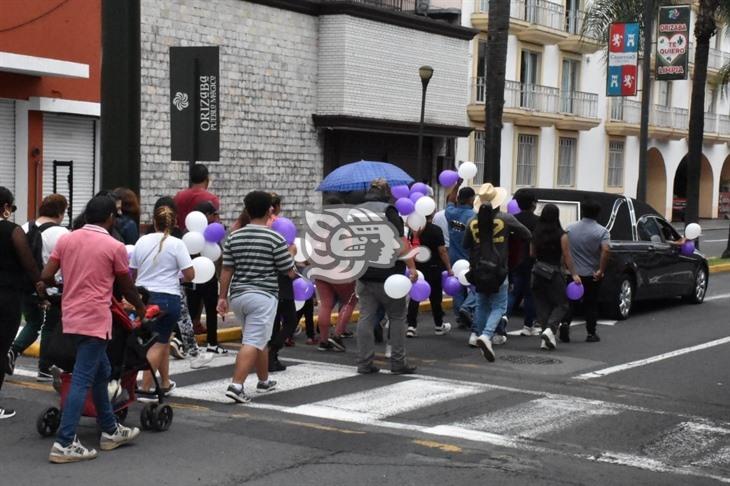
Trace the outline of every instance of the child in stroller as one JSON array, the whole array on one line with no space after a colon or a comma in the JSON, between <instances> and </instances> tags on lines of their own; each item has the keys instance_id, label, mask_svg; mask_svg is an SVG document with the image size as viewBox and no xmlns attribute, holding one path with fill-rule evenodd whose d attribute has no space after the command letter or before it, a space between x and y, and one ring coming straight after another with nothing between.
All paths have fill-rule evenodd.
<instances>
[{"instance_id":1,"label":"child in stroller","mask_svg":"<svg viewBox=\"0 0 730 486\"><path fill-rule=\"evenodd\" d=\"M110 310L112 314L112 337L107 348L107 352L112 368L109 390L110 399L115 414L119 422L125 422L129 408L137 399L135 392L138 372L150 369L146 356L148 349L154 344L156 336L151 330L155 319L159 317L160 311L157 306L147 306L147 315L140 319L128 314L129 308L114 298ZM55 434L60 424L61 411L70 387L75 356L73 344L59 331L51 337L49 356L53 363L54 388L60 393L60 408L50 406L39 415L37 422L37 429L40 435L48 437ZM154 377L155 390L158 401L145 404L140 415L141 429L164 431L169 429L173 418L173 409L164 402L164 394L158 380ZM84 405L83 416L96 418L96 412L90 392ZM143 301L147 305L148 294L145 288L137 288Z\"/></svg>"}]
</instances>

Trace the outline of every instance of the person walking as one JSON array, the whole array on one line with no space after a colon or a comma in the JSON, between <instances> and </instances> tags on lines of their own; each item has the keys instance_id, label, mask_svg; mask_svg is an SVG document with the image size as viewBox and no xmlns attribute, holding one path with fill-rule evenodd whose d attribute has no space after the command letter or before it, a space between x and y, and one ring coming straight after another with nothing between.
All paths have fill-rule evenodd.
<instances>
[{"instance_id":1,"label":"person walking","mask_svg":"<svg viewBox=\"0 0 730 486\"><path fill-rule=\"evenodd\" d=\"M565 281L563 273L563 266L568 270L573 280L577 285L581 285L581 279L576 272L573 263L569 246L569 240L560 223L558 207L553 204L547 204L543 208L533 234L530 253L536 260L532 269L532 278L531 287L537 311L538 320L542 325L541 340L541 349L555 350L556 346L556 337L561 323L569 310L568 302L565 290Z\"/></svg>"},{"instance_id":2,"label":"person walking","mask_svg":"<svg viewBox=\"0 0 730 486\"><path fill-rule=\"evenodd\" d=\"M530 239L531 232L512 215L500 211L500 207L505 201L508 192L503 188L487 183L480 187L474 206L479 215L470 222L464 240L464 246L471 251L472 272L481 271L474 263L480 261L484 253L481 245L492 245L491 249L497 268L492 271L504 277L500 283L498 278L494 280L498 288L494 290L477 290L477 307L474 326L478 335L477 344L486 360L493 363L495 357L492 347L492 341L496 328L507 309L508 291L507 269L509 241L511 235L524 239Z\"/></svg>"},{"instance_id":3,"label":"person walking","mask_svg":"<svg viewBox=\"0 0 730 486\"><path fill-rule=\"evenodd\" d=\"M64 296L62 302L62 324L64 333L72 335L76 343L76 355L69 392L64 403L59 430L48 459L54 463L66 463L92 459L97 456L96 450L83 446L75 434L88 392L90 388L101 432L100 449L112 450L135 439L139 434L139 429L126 427L118 423L112 410L108 390L111 367L106 351L112 332L112 317L110 309L113 286L116 281L122 294L135 308L138 316L145 316L145 307L134 285L129 272L127 252L124 245L110 236L116 214L115 200L108 196L98 196L91 199L85 207L85 226L59 239L41 275L42 283L37 286L41 295L45 295L45 285L55 285L55 275L61 270L64 278Z\"/></svg>"},{"instance_id":4,"label":"person walking","mask_svg":"<svg viewBox=\"0 0 730 486\"><path fill-rule=\"evenodd\" d=\"M147 357L151 370L144 373L140 394L147 395L154 395L152 373L160 373L162 391L166 394L174 389L175 383L170 380L169 371L170 339L172 331L180 316L181 306L179 274L181 273L184 281L192 281L195 275L191 258L183 241L170 235L175 226L175 213L170 208L162 206L155 211L153 219L155 232L142 237L138 241L131 259L130 267L136 276L136 285L149 290L149 304L158 305L163 315L155 321L156 343L147 351Z\"/></svg>"},{"instance_id":5,"label":"person walking","mask_svg":"<svg viewBox=\"0 0 730 486\"><path fill-rule=\"evenodd\" d=\"M138 197L131 189L123 187L119 187L112 192L120 203L120 208L121 214L118 214L115 224L115 228L120 234L125 245L135 245L139 237L139 229L138 225L140 216L140 207Z\"/></svg>"},{"instance_id":6,"label":"person walking","mask_svg":"<svg viewBox=\"0 0 730 486\"><path fill-rule=\"evenodd\" d=\"M355 292L355 282L331 283L317 278L315 282L318 298L318 312L319 340L318 351L329 351L344 352L346 348L343 339L347 332L347 326L358 303L358 298ZM330 335L331 316L336 302L339 302L337 321L334 334Z\"/></svg>"},{"instance_id":7,"label":"person walking","mask_svg":"<svg viewBox=\"0 0 730 486\"><path fill-rule=\"evenodd\" d=\"M442 307L443 294L442 283L442 272L447 271L449 275L453 275L446 247L442 230L433 223L433 215L428 215L426 224L423 229L411 233L409 239L412 245L428 249L429 259L423 262L416 261L416 268L423 273L426 282L430 285L431 291L429 298L434 324L434 331L436 335L441 336L447 334L451 331L451 324L443 321L444 313ZM408 306L407 321L408 325L406 336L410 338L417 338L417 324L420 302L410 299Z\"/></svg>"},{"instance_id":8,"label":"person walking","mask_svg":"<svg viewBox=\"0 0 730 486\"><path fill-rule=\"evenodd\" d=\"M220 201L218 197L208 190L210 183L209 171L205 165L197 163L190 168L190 178L191 184L190 188L180 191L175 195L174 200L177 207L177 219L178 227L184 231L187 229L185 225L185 220L188 214L201 202L208 201L212 203L216 210L220 210Z\"/></svg>"},{"instance_id":9,"label":"person walking","mask_svg":"<svg viewBox=\"0 0 730 486\"><path fill-rule=\"evenodd\" d=\"M403 275L407 264L411 281L415 282L418 277L413 259L402 260L398 259L390 268L369 267L356 284L356 292L359 299L361 315L357 325L357 343L358 349L357 372L361 374L371 374L379 372L379 368L374 365L374 327L379 324L378 307L382 306L389 321L389 343L391 347L390 365L392 374L414 374L417 367L407 364L405 344L406 298L394 299L387 295L383 284L390 275ZM371 211L395 228L397 237L403 241L399 256L405 255L409 250L407 242L404 238L404 224L395 207L390 202L391 194L390 187L384 179L373 180L366 197L366 201L357 207Z\"/></svg>"},{"instance_id":10,"label":"person walking","mask_svg":"<svg viewBox=\"0 0 730 486\"><path fill-rule=\"evenodd\" d=\"M285 273L291 279L295 278L294 262L283 237L266 226L271 213L272 195L262 191L252 191L244 199L245 210L250 222L240 229L231 233L224 244L222 269L217 310L222 317L228 313L230 289L230 306L243 327L242 345L236 359L232 382L228 385L225 395L236 402L245 404L251 400L242 387L250 371L255 370L258 378L257 392L264 393L274 389L277 383L268 377L268 353L267 344L272 334L278 301L278 274Z\"/></svg>"},{"instance_id":11,"label":"person walking","mask_svg":"<svg viewBox=\"0 0 730 486\"><path fill-rule=\"evenodd\" d=\"M584 290L582 301L585 314L587 335L586 342L599 342L600 338L596 331L599 305L599 294L602 281L604 277L610 254L610 234L608 230L597 222L601 209L599 202L589 198L581 202L581 220L570 225L567 229L571 255L577 272L581 279ZM569 341L569 326L560 328L560 341Z\"/></svg>"},{"instance_id":12,"label":"person walking","mask_svg":"<svg viewBox=\"0 0 730 486\"><path fill-rule=\"evenodd\" d=\"M20 325L21 318L23 297L40 279L40 272L31 252L26 236L20 226L9 220L17 209L14 203L14 196L10 190L0 185L0 310L0 357L6 357ZM13 409L0 405L0 420L13 417L16 413ZM0 390L1 390L9 363L4 363L0 368Z\"/></svg>"}]
</instances>

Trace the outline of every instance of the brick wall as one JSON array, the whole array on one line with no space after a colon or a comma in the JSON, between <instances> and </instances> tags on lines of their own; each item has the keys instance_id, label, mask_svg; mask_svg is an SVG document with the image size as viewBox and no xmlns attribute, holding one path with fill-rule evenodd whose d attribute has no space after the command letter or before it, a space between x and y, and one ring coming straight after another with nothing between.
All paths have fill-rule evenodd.
<instances>
[{"instance_id":1,"label":"brick wall","mask_svg":"<svg viewBox=\"0 0 730 486\"><path fill-rule=\"evenodd\" d=\"M220 69L221 157L219 162L206 162L211 172L212 189L222 200L222 217L227 224L237 217L243 205L243 197L249 190L260 189L275 191L284 197L286 215L300 220L304 208L319 207L320 196L313 191L322 176L322 149L310 115L316 112L317 46L318 18L238 0L141 0L142 70L141 117L142 139L141 195L143 210L143 222L148 221L155 200L162 195L171 195L187 185L187 161L170 161L169 102L169 46L220 45Z\"/></svg>"}]
</instances>

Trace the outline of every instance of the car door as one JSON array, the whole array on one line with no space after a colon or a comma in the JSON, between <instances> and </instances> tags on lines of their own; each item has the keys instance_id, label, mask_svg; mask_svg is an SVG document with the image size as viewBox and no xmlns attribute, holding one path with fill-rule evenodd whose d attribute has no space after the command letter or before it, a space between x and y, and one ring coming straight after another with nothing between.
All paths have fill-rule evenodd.
<instances>
[{"instance_id":1,"label":"car door","mask_svg":"<svg viewBox=\"0 0 730 486\"><path fill-rule=\"evenodd\" d=\"M653 216L649 215L640 218L637 222L637 231L640 244L636 248L634 259L637 268L638 276L643 284L643 297L660 297L667 294L670 290L666 276L667 268L671 260L671 248L662 238L659 226Z\"/></svg>"},{"instance_id":2,"label":"car door","mask_svg":"<svg viewBox=\"0 0 730 486\"><path fill-rule=\"evenodd\" d=\"M674 295L684 295L694 288L694 274L696 265L696 261L693 257L682 255L680 251L680 247L678 243L682 238L670 223L658 216L654 217L663 240L668 246L670 250L665 269L664 269L666 285L669 291Z\"/></svg>"}]
</instances>

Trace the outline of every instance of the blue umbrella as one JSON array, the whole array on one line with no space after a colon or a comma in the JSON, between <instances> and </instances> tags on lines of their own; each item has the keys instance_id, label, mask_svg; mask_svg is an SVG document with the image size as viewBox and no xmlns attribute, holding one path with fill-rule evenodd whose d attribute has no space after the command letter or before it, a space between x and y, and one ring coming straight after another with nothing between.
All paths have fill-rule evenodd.
<instances>
[{"instance_id":1,"label":"blue umbrella","mask_svg":"<svg viewBox=\"0 0 730 486\"><path fill-rule=\"evenodd\" d=\"M368 161L360 161L347 164L336 169L327 176L317 188L316 191L329 192L346 192L350 191L367 190L373 180L381 178L386 180L391 187L399 185L409 185L415 180L404 171L398 167L389 163Z\"/></svg>"}]
</instances>

